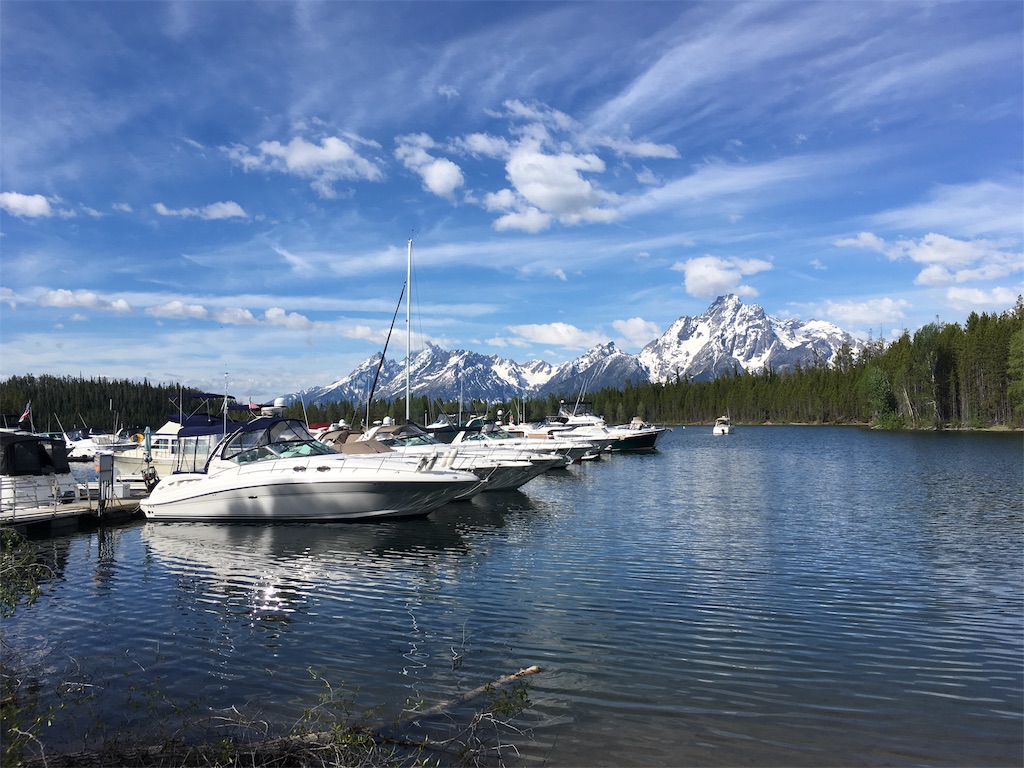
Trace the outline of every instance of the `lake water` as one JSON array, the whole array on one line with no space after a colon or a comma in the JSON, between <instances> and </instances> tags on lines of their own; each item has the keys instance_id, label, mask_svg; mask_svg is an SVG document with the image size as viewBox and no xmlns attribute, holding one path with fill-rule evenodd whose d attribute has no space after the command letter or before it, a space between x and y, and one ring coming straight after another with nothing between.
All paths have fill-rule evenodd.
<instances>
[{"instance_id":1,"label":"lake water","mask_svg":"<svg viewBox=\"0 0 1024 768\"><path fill-rule=\"evenodd\" d=\"M541 476L517 492L488 494L446 507L425 519L381 524L240 526L138 523L46 541L60 572L42 598L4 623L5 637L42 667L42 683L77 676L95 693L85 716L61 715L49 737L56 743L100 720L113 730L125 723L147 728L148 712L192 701L201 713L230 714L232 707L284 730L321 697L325 681L384 720L446 701L525 666L540 665L542 672L529 678L531 708L500 738L519 752L503 752L505 764L526 766L783 765L1014 765L1024 761L1024 447L1021 434L910 434L827 427L741 427L731 436L713 437L709 426L668 432L654 455L614 455ZM460 713L417 726L440 739Z\"/></svg>"}]
</instances>

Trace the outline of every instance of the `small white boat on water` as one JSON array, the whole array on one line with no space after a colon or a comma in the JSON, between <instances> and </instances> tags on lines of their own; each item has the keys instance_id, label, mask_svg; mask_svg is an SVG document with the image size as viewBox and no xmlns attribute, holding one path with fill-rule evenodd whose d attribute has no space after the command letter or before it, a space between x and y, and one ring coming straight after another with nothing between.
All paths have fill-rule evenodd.
<instances>
[{"instance_id":1,"label":"small white boat on water","mask_svg":"<svg viewBox=\"0 0 1024 768\"><path fill-rule=\"evenodd\" d=\"M203 472L173 474L163 479L139 506L149 521L285 522L317 522L401 518L427 515L480 481L474 474L435 467L431 461L407 462L386 457L342 455L315 439L300 420L270 416L256 418L223 439L210 457Z\"/></svg>"},{"instance_id":2,"label":"small white boat on water","mask_svg":"<svg viewBox=\"0 0 1024 768\"><path fill-rule=\"evenodd\" d=\"M729 416L723 416L716 419L713 429L713 435L725 435L732 434L734 428Z\"/></svg>"},{"instance_id":3,"label":"small white boat on water","mask_svg":"<svg viewBox=\"0 0 1024 768\"><path fill-rule=\"evenodd\" d=\"M49 437L18 429L0 429L0 511L4 520L15 520L19 512L50 507L77 499L78 480L72 474L67 456L67 448L62 438Z\"/></svg>"}]
</instances>

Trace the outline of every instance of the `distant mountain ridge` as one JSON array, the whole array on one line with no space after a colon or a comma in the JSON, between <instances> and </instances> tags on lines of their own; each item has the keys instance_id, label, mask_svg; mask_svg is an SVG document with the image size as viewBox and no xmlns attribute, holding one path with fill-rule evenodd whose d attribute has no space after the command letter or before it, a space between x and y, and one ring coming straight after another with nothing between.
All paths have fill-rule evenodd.
<instances>
[{"instance_id":1,"label":"distant mountain ridge","mask_svg":"<svg viewBox=\"0 0 1024 768\"><path fill-rule=\"evenodd\" d=\"M658 338L648 343L637 356L620 351L613 342L597 345L580 357L559 366L536 360L521 364L495 355L488 356L465 350L448 351L430 343L409 360L411 396L443 401L472 398L497 402L522 397L537 397L623 387L627 380L635 383L673 381L677 379L709 380L737 369L757 373L768 367L780 372L802 365L820 363L831 366L844 345L856 356L865 345L832 323L821 321L779 320L768 315L758 304L745 304L735 295L720 296L698 317L681 316ZM325 404L338 401L365 402L381 359L380 353L364 361L351 373L327 386L314 387L285 397L291 402L301 399L308 404ZM406 395L405 361L383 360L373 398L391 400Z\"/></svg>"}]
</instances>

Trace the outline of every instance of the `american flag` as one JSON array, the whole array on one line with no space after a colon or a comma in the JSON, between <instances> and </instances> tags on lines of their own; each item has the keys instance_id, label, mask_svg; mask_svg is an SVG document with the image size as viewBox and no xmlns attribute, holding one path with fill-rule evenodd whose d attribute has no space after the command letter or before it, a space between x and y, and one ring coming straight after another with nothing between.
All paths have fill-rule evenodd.
<instances>
[{"instance_id":1,"label":"american flag","mask_svg":"<svg viewBox=\"0 0 1024 768\"><path fill-rule=\"evenodd\" d=\"M24 412L20 418L19 423L29 418L31 411L31 401L27 402Z\"/></svg>"}]
</instances>

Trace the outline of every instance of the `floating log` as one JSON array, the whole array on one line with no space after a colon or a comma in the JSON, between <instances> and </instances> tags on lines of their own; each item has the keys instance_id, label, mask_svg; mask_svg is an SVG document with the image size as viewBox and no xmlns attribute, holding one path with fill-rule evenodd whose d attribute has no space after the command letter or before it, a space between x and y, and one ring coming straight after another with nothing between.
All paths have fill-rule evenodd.
<instances>
[{"instance_id":1,"label":"floating log","mask_svg":"<svg viewBox=\"0 0 1024 768\"><path fill-rule=\"evenodd\" d=\"M417 719L444 713L467 704L489 690L501 687L520 679L541 672L541 667L533 665L501 678L490 683L479 687L447 702L422 710L412 713L401 720L399 724L401 725Z\"/></svg>"}]
</instances>

